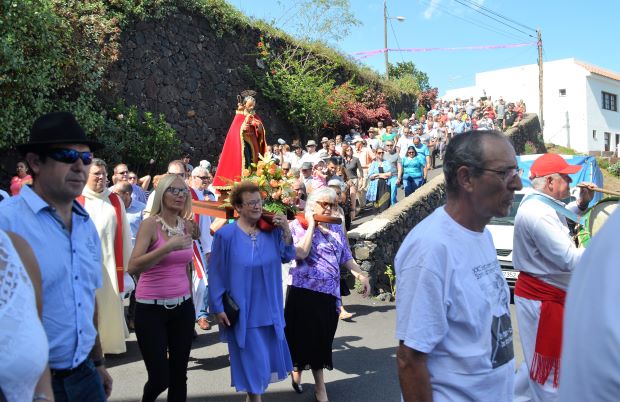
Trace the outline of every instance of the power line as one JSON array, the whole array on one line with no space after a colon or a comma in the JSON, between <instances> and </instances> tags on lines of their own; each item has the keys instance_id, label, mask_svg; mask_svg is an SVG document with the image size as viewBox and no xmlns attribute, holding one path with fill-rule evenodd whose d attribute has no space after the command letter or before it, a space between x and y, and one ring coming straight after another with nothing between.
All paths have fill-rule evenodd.
<instances>
[{"instance_id":1,"label":"power line","mask_svg":"<svg viewBox=\"0 0 620 402\"><path fill-rule=\"evenodd\" d=\"M440 9L443 12L453 17L475 26L506 37L509 38L519 40L523 40L523 38L512 33L507 32L498 30L487 25L479 21L472 19L468 19L455 14L450 11L446 8L437 4L433 4L428 0L422 0L428 6L433 6Z\"/></svg>"},{"instance_id":2,"label":"power line","mask_svg":"<svg viewBox=\"0 0 620 402\"><path fill-rule=\"evenodd\" d=\"M485 13L480 10L479 8L471 6L470 4L464 3L462 1L458 0L453 0L456 2L481 14L497 22L510 28L520 32L530 37L534 37L534 36L522 30L504 22L499 19Z\"/></svg>"},{"instance_id":3,"label":"power line","mask_svg":"<svg viewBox=\"0 0 620 402\"><path fill-rule=\"evenodd\" d=\"M513 23L526 29L536 32L536 29L530 27L520 23L519 22L512 19L494 11L490 9L471 0L462 0L488 12L505 20Z\"/></svg>"},{"instance_id":4,"label":"power line","mask_svg":"<svg viewBox=\"0 0 620 402\"><path fill-rule=\"evenodd\" d=\"M397 37L395 33L395 32L392 21L391 20L389 21L393 36L396 42L397 48L399 49L401 48ZM403 63L405 62L402 52L397 52L400 54L401 60ZM388 51L386 48L386 52Z\"/></svg>"}]
</instances>

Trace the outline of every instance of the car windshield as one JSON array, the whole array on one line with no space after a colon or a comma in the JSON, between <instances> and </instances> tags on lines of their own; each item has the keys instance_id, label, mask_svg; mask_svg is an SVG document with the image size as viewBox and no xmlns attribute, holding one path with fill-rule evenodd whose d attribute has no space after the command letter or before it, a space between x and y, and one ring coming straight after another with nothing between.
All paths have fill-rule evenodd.
<instances>
[{"instance_id":1,"label":"car windshield","mask_svg":"<svg viewBox=\"0 0 620 402\"><path fill-rule=\"evenodd\" d=\"M514 224L516 214L519 206L525 194L520 194L516 193L514 196L513 204L510 212L507 216L503 217L493 217L489 223L489 224L494 225L509 225L513 226Z\"/></svg>"}]
</instances>

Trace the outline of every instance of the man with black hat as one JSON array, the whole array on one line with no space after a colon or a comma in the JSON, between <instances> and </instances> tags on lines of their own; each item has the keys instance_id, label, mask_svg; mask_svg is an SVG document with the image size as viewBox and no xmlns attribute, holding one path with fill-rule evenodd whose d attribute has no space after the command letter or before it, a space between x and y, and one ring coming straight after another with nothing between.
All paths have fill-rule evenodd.
<instances>
[{"instance_id":1,"label":"man with black hat","mask_svg":"<svg viewBox=\"0 0 620 402\"><path fill-rule=\"evenodd\" d=\"M530 169L530 178L533 191L524 198L515 218L513 257L514 268L520 271L515 288L515 304L524 359L521 368L518 372L515 385L515 400L558 401L559 372L562 338L562 325L565 294L573 271L579 262L585 249L576 247L569 233L567 218L576 221L586 210L593 197L592 189L581 187L578 201L565 205L562 201L570 196L571 174L577 173L582 166L568 164L566 160L557 154L544 154L535 160Z\"/></svg>"},{"instance_id":2,"label":"man with black hat","mask_svg":"<svg viewBox=\"0 0 620 402\"><path fill-rule=\"evenodd\" d=\"M54 112L42 116L35 121L31 130L29 142L18 146L32 172L33 185L23 187L19 195L3 202L0 208L0 228L17 233L28 241L32 247L41 268L43 299L43 322L50 346L49 357L55 399L67 401L105 401L112 391L112 379L105 368L97 331L95 290L102 286L101 257L101 244L95 227L87 212L75 199L81 194L88 176L88 170L93 158L93 151L104 147L101 143L87 138L85 133L72 114L67 112Z\"/></svg>"}]
</instances>

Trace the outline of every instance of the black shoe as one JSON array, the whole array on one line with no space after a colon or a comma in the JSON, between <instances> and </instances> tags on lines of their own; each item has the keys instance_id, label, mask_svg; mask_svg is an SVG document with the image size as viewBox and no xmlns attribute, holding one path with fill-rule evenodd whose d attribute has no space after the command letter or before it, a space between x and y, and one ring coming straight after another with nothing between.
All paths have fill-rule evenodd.
<instances>
[{"instance_id":1,"label":"black shoe","mask_svg":"<svg viewBox=\"0 0 620 402\"><path fill-rule=\"evenodd\" d=\"M295 382L293 378L291 381L292 382L292 386L296 393L300 394L304 392L302 385Z\"/></svg>"}]
</instances>

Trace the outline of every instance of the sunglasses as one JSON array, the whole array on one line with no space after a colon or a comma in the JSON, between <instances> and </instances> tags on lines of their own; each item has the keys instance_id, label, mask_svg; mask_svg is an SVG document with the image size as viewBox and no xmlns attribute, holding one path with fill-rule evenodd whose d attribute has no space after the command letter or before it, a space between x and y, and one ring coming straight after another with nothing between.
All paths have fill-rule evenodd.
<instances>
[{"instance_id":1,"label":"sunglasses","mask_svg":"<svg viewBox=\"0 0 620 402\"><path fill-rule=\"evenodd\" d=\"M187 197L189 193L189 191L187 188L169 187L166 190L166 192L168 192L172 194L172 195L176 197L179 196Z\"/></svg>"},{"instance_id":2,"label":"sunglasses","mask_svg":"<svg viewBox=\"0 0 620 402\"><path fill-rule=\"evenodd\" d=\"M382 155L385 153L383 152L377 152L377 155Z\"/></svg>"},{"instance_id":3,"label":"sunglasses","mask_svg":"<svg viewBox=\"0 0 620 402\"><path fill-rule=\"evenodd\" d=\"M137 180L137 177L135 176L130 176L129 175L128 180Z\"/></svg>"},{"instance_id":4,"label":"sunglasses","mask_svg":"<svg viewBox=\"0 0 620 402\"><path fill-rule=\"evenodd\" d=\"M338 204L324 201L317 201L316 203L322 207L323 209L332 208L336 208L334 207Z\"/></svg>"},{"instance_id":5,"label":"sunglasses","mask_svg":"<svg viewBox=\"0 0 620 402\"><path fill-rule=\"evenodd\" d=\"M93 153L89 151L82 152L71 149L58 148L60 149L53 149L47 152L47 156L56 161L69 164L75 163L79 159L81 159L84 165L91 165L93 158Z\"/></svg>"},{"instance_id":6,"label":"sunglasses","mask_svg":"<svg viewBox=\"0 0 620 402\"><path fill-rule=\"evenodd\" d=\"M203 181L205 181L209 179L209 176L195 176L193 177L198 178L202 180Z\"/></svg>"}]
</instances>

